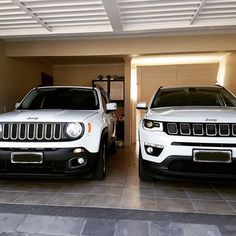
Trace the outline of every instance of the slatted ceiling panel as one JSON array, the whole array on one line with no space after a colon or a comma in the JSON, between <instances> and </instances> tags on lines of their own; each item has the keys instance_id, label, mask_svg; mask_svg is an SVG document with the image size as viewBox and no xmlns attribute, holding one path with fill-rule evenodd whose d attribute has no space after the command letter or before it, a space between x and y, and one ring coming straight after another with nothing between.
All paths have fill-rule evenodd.
<instances>
[{"instance_id":1,"label":"slatted ceiling panel","mask_svg":"<svg viewBox=\"0 0 236 236\"><path fill-rule=\"evenodd\" d=\"M124 30L140 29L140 26L146 29L152 29L157 27L163 28L163 24L165 23L171 24L172 21L174 25L180 24L184 25L188 24L191 17L194 14L195 10L199 4L200 0L192 1L181 0L171 1L166 1L160 0L155 1L149 0L145 1L137 0L119 0L119 4L121 17L122 22L124 26Z\"/></svg>"},{"instance_id":2,"label":"slatted ceiling panel","mask_svg":"<svg viewBox=\"0 0 236 236\"><path fill-rule=\"evenodd\" d=\"M140 33L149 31L169 31L173 32L185 29L189 31L194 31L195 27L206 31L209 28L216 30L225 26L231 29L236 25L236 0L0 0L0 37L23 36L42 35L42 36L62 34L72 35L76 35L92 33L124 34L137 31Z\"/></svg>"},{"instance_id":3,"label":"slatted ceiling panel","mask_svg":"<svg viewBox=\"0 0 236 236\"><path fill-rule=\"evenodd\" d=\"M67 6L83 6L98 5L102 5L101 1L95 1L97 0L91 1L84 1L72 0L68 1L62 0L38 0L34 1L30 0L29 1L25 0L24 2L27 6L28 7L40 8L44 7Z\"/></svg>"},{"instance_id":4,"label":"slatted ceiling panel","mask_svg":"<svg viewBox=\"0 0 236 236\"><path fill-rule=\"evenodd\" d=\"M102 26L106 27L107 25L110 29L110 23L107 16L101 1L97 0L97 1L78 1L73 0L67 1L54 1L52 0L44 1L25 1L25 5L33 11L39 18L43 19L44 22L55 30L59 27L70 27L70 29L73 27L90 27ZM99 17L95 17L98 13Z\"/></svg>"},{"instance_id":5,"label":"slatted ceiling panel","mask_svg":"<svg viewBox=\"0 0 236 236\"><path fill-rule=\"evenodd\" d=\"M197 18L195 23L198 24L215 24L217 23L222 25L222 23L235 24L236 20L236 1L228 0L222 1L224 0L207 0L203 8L199 14Z\"/></svg>"},{"instance_id":6,"label":"slatted ceiling panel","mask_svg":"<svg viewBox=\"0 0 236 236\"><path fill-rule=\"evenodd\" d=\"M25 0L0 0L0 34L7 35L5 34L13 35L50 34L76 33L99 32L108 32L112 31L111 25L104 7L102 0Z\"/></svg>"},{"instance_id":7,"label":"slatted ceiling panel","mask_svg":"<svg viewBox=\"0 0 236 236\"><path fill-rule=\"evenodd\" d=\"M0 32L8 30L9 31L17 29L19 30L23 29L38 28L42 28L42 26L37 24L39 23L11 1L6 1L0 0Z\"/></svg>"}]
</instances>

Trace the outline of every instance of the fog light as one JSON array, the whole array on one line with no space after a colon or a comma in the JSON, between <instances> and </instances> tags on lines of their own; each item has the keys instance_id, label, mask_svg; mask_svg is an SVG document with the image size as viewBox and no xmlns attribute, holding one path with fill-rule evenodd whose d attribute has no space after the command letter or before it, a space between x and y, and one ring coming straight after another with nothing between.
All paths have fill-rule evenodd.
<instances>
[{"instance_id":1,"label":"fog light","mask_svg":"<svg viewBox=\"0 0 236 236\"><path fill-rule=\"evenodd\" d=\"M158 157L161 153L163 150L164 146L156 144L146 143L144 143L144 147L147 154L149 155Z\"/></svg>"},{"instance_id":2,"label":"fog light","mask_svg":"<svg viewBox=\"0 0 236 236\"><path fill-rule=\"evenodd\" d=\"M85 161L84 158L78 158L78 163L82 165L82 163L83 165Z\"/></svg>"},{"instance_id":3,"label":"fog light","mask_svg":"<svg viewBox=\"0 0 236 236\"><path fill-rule=\"evenodd\" d=\"M147 152L151 154L152 152L153 154L153 148L152 147L148 147L147 150Z\"/></svg>"}]
</instances>

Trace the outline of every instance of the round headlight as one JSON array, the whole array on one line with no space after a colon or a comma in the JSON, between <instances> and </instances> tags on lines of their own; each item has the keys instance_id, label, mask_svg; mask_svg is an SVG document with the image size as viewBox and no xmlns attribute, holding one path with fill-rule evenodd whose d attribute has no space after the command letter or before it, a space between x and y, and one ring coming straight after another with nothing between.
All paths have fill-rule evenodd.
<instances>
[{"instance_id":1,"label":"round headlight","mask_svg":"<svg viewBox=\"0 0 236 236\"><path fill-rule=\"evenodd\" d=\"M143 121L143 125L144 129L146 129L154 131L163 131L163 126L162 122L154 120L144 119Z\"/></svg>"},{"instance_id":2,"label":"round headlight","mask_svg":"<svg viewBox=\"0 0 236 236\"><path fill-rule=\"evenodd\" d=\"M149 120L146 120L145 122L145 126L148 128L152 128L154 125L153 121Z\"/></svg>"},{"instance_id":3,"label":"round headlight","mask_svg":"<svg viewBox=\"0 0 236 236\"><path fill-rule=\"evenodd\" d=\"M149 119L146 123L146 125L148 128L152 128L154 125L154 123L150 120Z\"/></svg>"},{"instance_id":4,"label":"round headlight","mask_svg":"<svg viewBox=\"0 0 236 236\"><path fill-rule=\"evenodd\" d=\"M83 131L83 126L79 123L67 123L67 125L65 127L65 133L68 137L73 138L78 138L82 135Z\"/></svg>"}]
</instances>

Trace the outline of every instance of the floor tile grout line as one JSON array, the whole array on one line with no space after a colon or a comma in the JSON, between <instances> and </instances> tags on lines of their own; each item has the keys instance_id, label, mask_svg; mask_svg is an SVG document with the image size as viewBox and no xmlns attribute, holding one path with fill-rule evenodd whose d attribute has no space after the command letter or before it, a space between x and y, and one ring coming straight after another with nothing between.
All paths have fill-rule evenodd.
<instances>
[{"instance_id":1,"label":"floor tile grout line","mask_svg":"<svg viewBox=\"0 0 236 236\"><path fill-rule=\"evenodd\" d=\"M115 219L115 223L114 232L113 236L116 236L116 232L118 231L118 224L119 220L117 219Z\"/></svg>"},{"instance_id":2,"label":"floor tile grout line","mask_svg":"<svg viewBox=\"0 0 236 236\"><path fill-rule=\"evenodd\" d=\"M22 192L22 195L15 199L12 203L16 203L16 201L26 195L28 192L24 192L23 194Z\"/></svg>"},{"instance_id":3,"label":"floor tile grout line","mask_svg":"<svg viewBox=\"0 0 236 236\"><path fill-rule=\"evenodd\" d=\"M120 208L121 206L121 201L124 195L122 194L124 194L124 190L126 181L128 174L128 172L130 165L131 160L129 160L128 167L127 165L125 177L123 182L123 186L121 187L123 187L121 196L120 197L117 207L117 209L122 209Z\"/></svg>"},{"instance_id":4,"label":"floor tile grout line","mask_svg":"<svg viewBox=\"0 0 236 236\"><path fill-rule=\"evenodd\" d=\"M155 207L156 209L154 210L159 211L158 204L158 198L155 197L155 201L156 205Z\"/></svg>"},{"instance_id":5,"label":"floor tile grout line","mask_svg":"<svg viewBox=\"0 0 236 236\"><path fill-rule=\"evenodd\" d=\"M219 194L228 206L232 209L235 214L236 214L236 211L233 207L224 197L214 186L215 185L212 185L213 189Z\"/></svg>"},{"instance_id":6,"label":"floor tile grout line","mask_svg":"<svg viewBox=\"0 0 236 236\"><path fill-rule=\"evenodd\" d=\"M186 190L183 184L184 193L185 192L188 197L189 200L193 208L196 213L199 213L195 205L190 196Z\"/></svg>"},{"instance_id":7,"label":"floor tile grout line","mask_svg":"<svg viewBox=\"0 0 236 236\"><path fill-rule=\"evenodd\" d=\"M52 196L48 201L47 200L45 204L49 205L50 204L50 200L51 202L58 194L59 193L55 193L54 196Z\"/></svg>"},{"instance_id":8,"label":"floor tile grout line","mask_svg":"<svg viewBox=\"0 0 236 236\"><path fill-rule=\"evenodd\" d=\"M80 231L80 234L78 235L82 236L84 234L82 234L85 226L88 218L84 218L84 221Z\"/></svg>"}]
</instances>

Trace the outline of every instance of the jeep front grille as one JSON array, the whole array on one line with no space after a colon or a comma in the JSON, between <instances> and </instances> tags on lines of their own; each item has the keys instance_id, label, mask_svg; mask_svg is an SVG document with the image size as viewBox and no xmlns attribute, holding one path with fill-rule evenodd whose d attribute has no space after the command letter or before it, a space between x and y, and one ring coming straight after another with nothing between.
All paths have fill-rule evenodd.
<instances>
[{"instance_id":1,"label":"jeep front grille","mask_svg":"<svg viewBox=\"0 0 236 236\"><path fill-rule=\"evenodd\" d=\"M164 130L165 132L170 135L194 136L198 136L221 137L231 137L235 136L236 138L236 124L223 124L225 123L220 124L216 123L217 124L207 123L182 123L166 122L163 124Z\"/></svg>"},{"instance_id":2,"label":"jeep front grille","mask_svg":"<svg viewBox=\"0 0 236 236\"><path fill-rule=\"evenodd\" d=\"M2 133L0 138L5 141L17 140L20 141L57 141L63 139L64 139L62 130L63 128L63 123L2 123Z\"/></svg>"}]
</instances>

